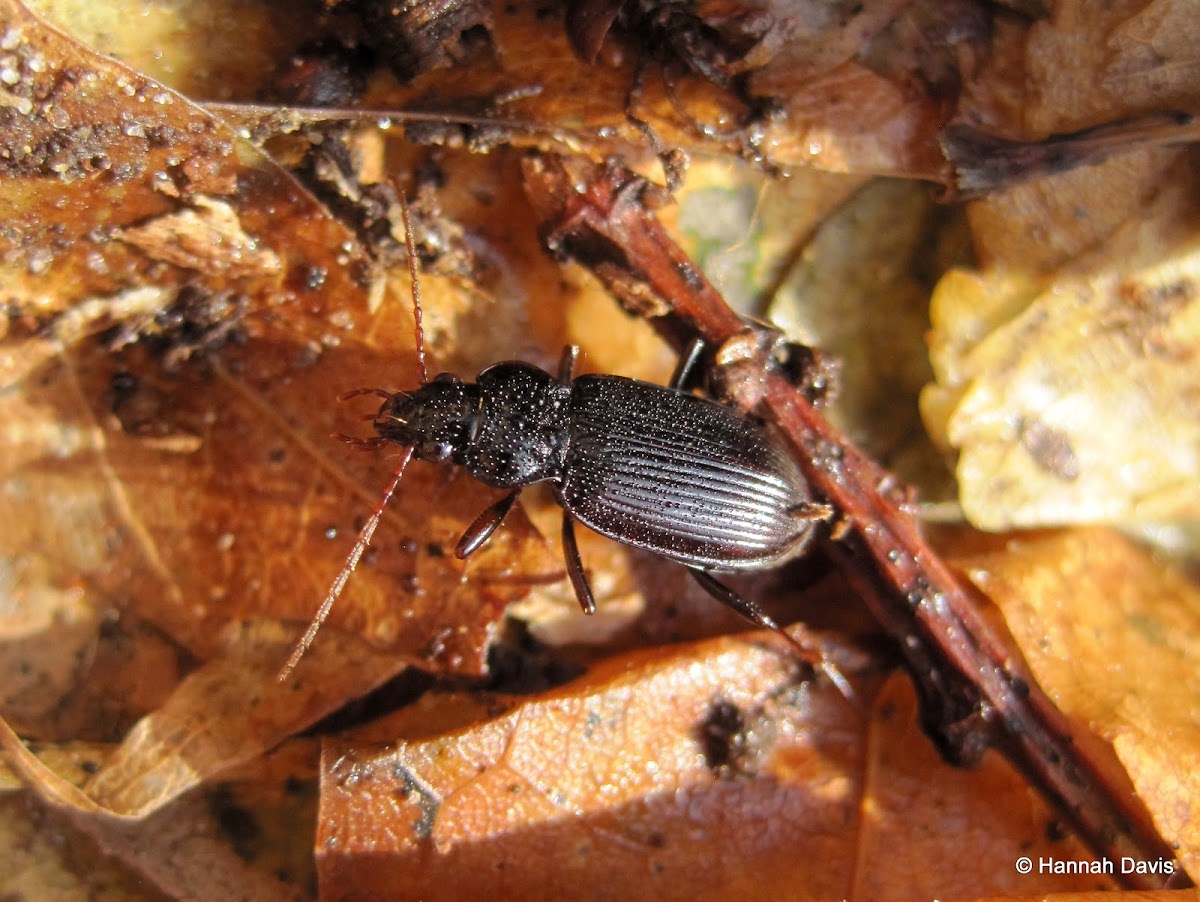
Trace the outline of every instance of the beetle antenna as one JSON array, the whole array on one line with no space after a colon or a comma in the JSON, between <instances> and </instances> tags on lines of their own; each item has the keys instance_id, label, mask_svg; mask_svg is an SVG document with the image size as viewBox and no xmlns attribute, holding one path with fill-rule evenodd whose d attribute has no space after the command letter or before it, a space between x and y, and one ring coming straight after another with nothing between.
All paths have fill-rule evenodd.
<instances>
[{"instance_id":1,"label":"beetle antenna","mask_svg":"<svg viewBox=\"0 0 1200 902\"><path fill-rule=\"evenodd\" d=\"M329 615L333 605L342 592L368 546L379 523L385 508L398 486L404 471L412 455L412 449L408 448L402 458L391 483L360 532L358 538L341 571L333 583L305 633L276 678L281 682L286 681L313 642L320 628Z\"/></svg>"},{"instance_id":2,"label":"beetle antenna","mask_svg":"<svg viewBox=\"0 0 1200 902\"><path fill-rule=\"evenodd\" d=\"M386 507L397 488L413 452L411 447L406 450L394 475L393 480L363 527L354 546L307 629L278 675L278 679L281 683L288 678L311 646L317 634L367 549ZM421 385L428 382L419 274L408 203L402 190L397 193L403 221L412 295L418 379ZM365 388L346 392L339 399L344 400L367 394L374 394L387 399L391 394L379 388ZM382 439L360 439L339 435L341 439L362 448L376 448Z\"/></svg>"},{"instance_id":3,"label":"beetle antenna","mask_svg":"<svg viewBox=\"0 0 1200 902\"><path fill-rule=\"evenodd\" d=\"M412 231L408 204L403 191L397 192L403 221L411 284L415 330L415 339L419 384L423 385L428 381L423 328L423 319L416 251Z\"/></svg>"},{"instance_id":4,"label":"beetle antenna","mask_svg":"<svg viewBox=\"0 0 1200 902\"><path fill-rule=\"evenodd\" d=\"M392 396L392 393L382 389L376 388L361 388L345 392L338 396L338 400L342 402L365 395L372 394L387 400Z\"/></svg>"}]
</instances>

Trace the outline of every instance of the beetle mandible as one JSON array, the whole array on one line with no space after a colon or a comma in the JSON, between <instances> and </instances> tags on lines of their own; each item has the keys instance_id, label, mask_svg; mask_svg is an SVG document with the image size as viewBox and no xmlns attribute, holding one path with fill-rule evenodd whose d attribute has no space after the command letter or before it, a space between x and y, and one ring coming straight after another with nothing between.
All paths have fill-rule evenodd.
<instances>
[{"instance_id":1,"label":"beetle mandible","mask_svg":"<svg viewBox=\"0 0 1200 902\"><path fill-rule=\"evenodd\" d=\"M565 348L557 376L528 363L512 361L488 366L471 384L448 372L426 379L419 285L407 206L402 205L413 290L420 386L411 393L366 389L343 395L378 394L384 400L373 424L377 435L367 439L342 438L366 449L393 442L409 449L322 605L279 677L285 678L304 654L362 555L410 458L461 466L484 485L512 490L482 512L463 534L454 552L463 559L483 545L499 526L526 485L549 481L563 510L562 542L567 572L583 612L593 614L595 603L575 541L575 521L609 538L682 564L709 594L755 624L778 632L807 660L813 655L754 603L717 580L711 572L771 566L799 554L812 536L814 522L829 517L829 507L813 500L799 468L774 435L752 417L685 389L704 346L695 341L667 387L613 375L574 375L578 347ZM841 685L834 669L822 661L826 671Z\"/></svg>"}]
</instances>

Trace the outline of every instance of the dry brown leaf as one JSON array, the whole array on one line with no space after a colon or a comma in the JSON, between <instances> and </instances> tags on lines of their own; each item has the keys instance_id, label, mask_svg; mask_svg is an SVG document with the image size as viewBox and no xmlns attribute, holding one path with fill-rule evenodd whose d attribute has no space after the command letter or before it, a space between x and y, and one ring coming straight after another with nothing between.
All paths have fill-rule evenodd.
<instances>
[{"instance_id":1,"label":"dry brown leaf","mask_svg":"<svg viewBox=\"0 0 1200 902\"><path fill-rule=\"evenodd\" d=\"M1153 814L1161 834L1173 845L1189 873L1200 871L1200 815L1196 810L1200 800L1200 709L1200 593L1195 584L1114 532L1097 529L969 541L953 560L1002 611L1039 682L1064 711L1092 733L1111 743L1138 793Z\"/></svg>"},{"instance_id":2,"label":"dry brown leaf","mask_svg":"<svg viewBox=\"0 0 1200 902\"><path fill-rule=\"evenodd\" d=\"M864 899L904 899L996 897L1030 890L1035 884L1045 893L1116 887L1115 879L1101 875L1042 872L1036 865L1029 875L1018 872L1018 859L1088 862L1093 856L1077 839L1066 834L1056 815L1004 760L990 753L976 770L964 771L947 768L919 732L915 697L907 680L894 676L874 702L859 836L856 841L860 869L849 897Z\"/></svg>"},{"instance_id":3,"label":"dry brown leaf","mask_svg":"<svg viewBox=\"0 0 1200 902\"><path fill-rule=\"evenodd\" d=\"M16 793L0 794L0 892L13 899L55 899L88 898L106 902L140 902L147 897L141 880L116 862L89 848L90 844L40 806L30 805L27 799Z\"/></svg>"},{"instance_id":4,"label":"dry brown leaf","mask_svg":"<svg viewBox=\"0 0 1200 902\"><path fill-rule=\"evenodd\" d=\"M486 892L537 898L586 895L589 887L625 897L686 897L702 886L727 893L793 880L792 891L837 892L827 875L783 875L778 866L811 842L847 867L853 861L839 836L852 819L855 789L839 763L857 756L853 711L833 692L812 691L796 684L792 663L773 648L723 639L677 656L659 653L603 664L583 681L516 707L508 715L453 733L380 750L335 744L325 751L319 850L323 893L334 899L377 894L397 885L422 898L456 898ZM747 719L750 747L727 756L734 766L764 775L761 780L716 776L716 758L706 764L701 730L721 703L738 707ZM825 792L809 797L789 784L793 778L822 785ZM735 740L716 729L714 748ZM696 849L714 857L698 870ZM775 817L786 805L789 817Z\"/></svg>"},{"instance_id":5,"label":"dry brown leaf","mask_svg":"<svg viewBox=\"0 0 1200 902\"><path fill-rule=\"evenodd\" d=\"M902 33L944 52L942 29L908 14L907 4L881 0L842 10L815 3L801 12L788 5L731 11L722 4L698 4L675 21L673 35L691 26L699 32L694 57L705 57L705 41L725 24L751 21L765 36L734 69L745 68L747 93L764 99L782 115L764 115L738 100L737 93L703 78L679 76L692 58L674 59L651 25L608 40L593 66L582 63L571 49L566 33L534 4L512 3L495 9L490 30L492 53L486 61L438 73L439 109L488 110L492 98L504 98L496 118L535 123L534 134L555 131L569 144L602 156L615 145L626 155L636 146L651 150L642 133L626 118L627 101L644 58L667 58L641 82L631 109L651 127L665 146L705 154L722 145L786 168L816 166L829 171L938 176L945 164L929 124L937 120L940 103L929 86L901 74L909 49L890 37ZM370 100L377 107L401 109L424 100L419 80L413 89L372 92ZM800 61L801 47L821 47L819 56ZM962 45L981 36L960 36L959 53L970 56ZM447 140L465 140L458 131L446 129ZM529 136L515 131L509 139L528 142ZM702 70L709 59L703 58L692 69Z\"/></svg>"},{"instance_id":6,"label":"dry brown leaf","mask_svg":"<svg viewBox=\"0 0 1200 902\"><path fill-rule=\"evenodd\" d=\"M878 0L850 10L812 3L803 11L770 3L734 16L720 4L699 4L689 18L699 30L758 15L754 29L766 32L744 62L751 95L766 97L787 115L765 116L747 107L733 92L699 77L680 78L676 59L652 70L633 106L666 145L705 154L722 145L765 156L775 166L936 177L945 168L934 128L944 115L943 82L955 83L958 57L971 61L970 46L982 54L985 36L972 3L943 4L934 18L895 0ZM535 3L510 3L488 11L488 53L465 54L461 65L436 71L436 101L430 101L429 75L408 86L376 78L363 104L378 109L449 112L502 124L476 132L438 123L421 127L421 138L492 148L500 141L581 149L598 157L639 148L649 158L652 147L624 114L642 56L658 56L662 42L648 32L609 38L594 65L583 64L572 50L565 29ZM223 0L202 11L158 9L147 26L153 31L187 30L210 44L210 57L199 63L195 47L169 48L157 57L120 36L131 12L116 6L110 23L88 8L82 14L72 0L41 0L47 15L73 28L80 22L81 37L196 97L250 101L270 68L263 55L282 46L303 44L306 24ZM253 48L229 40L229 22L243 20ZM939 63L915 80L907 71L922 52ZM739 132L747 118L756 122L745 135ZM651 42L647 52L639 48L639 40Z\"/></svg>"},{"instance_id":7,"label":"dry brown leaf","mask_svg":"<svg viewBox=\"0 0 1200 902\"><path fill-rule=\"evenodd\" d=\"M915 725L915 701L906 680L896 677L875 701L869 724L827 684L799 684L788 661L752 639L726 639L608 661L581 680L549 694L501 701L487 720L429 730L418 712L325 747L319 839L322 896L330 899L386 895L397 887L427 900L494 893L523 898L711 898L754 897L899 899L966 896L1041 886L1045 892L1111 886L1111 881L1076 875L1021 876L1013 866L1020 854L1086 859L1088 854L1073 840L1053 837L1055 817L1013 770L994 756L977 772L946 768ZM366 738L382 739L392 730L388 746L364 744Z\"/></svg>"},{"instance_id":8,"label":"dry brown leaf","mask_svg":"<svg viewBox=\"0 0 1200 902\"><path fill-rule=\"evenodd\" d=\"M1110 157L1135 159L1140 166L1156 152L1130 151L1196 141L1196 21L1190 0L1132 0L1107 4L1101 11L1085 0L1059 0L1029 17L997 15L991 21L989 52L977 55L978 68L962 70L966 77L954 122L943 131L943 146L955 174L955 185L968 193L983 192L1097 163ZM1110 191L1092 190L1083 209L1061 206L1062 216L1044 224L1032 216L1026 229L991 233L1003 245L1025 246L1027 266L1052 255L1077 236L1103 228L1104 210L1114 198ZM1034 185L1034 197L1025 199L1026 212L1041 205L1044 186ZM984 244L980 248L986 256L995 251Z\"/></svg>"},{"instance_id":9,"label":"dry brown leaf","mask_svg":"<svg viewBox=\"0 0 1200 902\"><path fill-rule=\"evenodd\" d=\"M332 650L303 663L292 681L282 685L273 678L289 647L276 628L274 642L249 629L226 649L226 653L188 675L163 704L136 724L121 745L82 787L90 799L110 814L135 820L157 811L185 792L236 767L253 761L296 731L298 724L309 724L390 678L405 666L402 661L374 652L362 643L333 630L327 640Z\"/></svg>"},{"instance_id":10,"label":"dry brown leaf","mask_svg":"<svg viewBox=\"0 0 1200 902\"><path fill-rule=\"evenodd\" d=\"M164 892L181 899L222 897L231 899L270 900L295 898L295 892L278 878L248 864L228 840L204 798L196 796L149 817L125 818L97 808L72 780L49 768L22 744L5 722L0 718L0 742L12 767L32 791L68 824L94 841L104 854L120 860ZM120 872L109 872L103 861L97 874L81 875L76 869L87 866L78 861L64 861L53 849L37 850L36 843L32 850L43 851L32 866L15 872L6 870L4 880L12 892L27 886L31 891L82 892L92 897L101 892L113 892L116 897L146 898L143 891L136 894ZM8 830L18 838L29 834L28 816L15 819ZM77 836L51 821L52 828L73 846L81 845ZM21 854L6 853L8 864L20 867L25 863ZM84 863L94 856L91 847L83 843L82 852ZM43 822L43 814L32 821Z\"/></svg>"},{"instance_id":11,"label":"dry brown leaf","mask_svg":"<svg viewBox=\"0 0 1200 902\"><path fill-rule=\"evenodd\" d=\"M1150 111L1193 108L1197 97L1194 70L1198 62L1195 9L1188 0L1124 0L1098 7L1086 0L1056 0L1051 14L1033 21L1004 17L996 18L990 55L967 87L961 115L1000 131L1027 138L1040 138Z\"/></svg>"}]
</instances>

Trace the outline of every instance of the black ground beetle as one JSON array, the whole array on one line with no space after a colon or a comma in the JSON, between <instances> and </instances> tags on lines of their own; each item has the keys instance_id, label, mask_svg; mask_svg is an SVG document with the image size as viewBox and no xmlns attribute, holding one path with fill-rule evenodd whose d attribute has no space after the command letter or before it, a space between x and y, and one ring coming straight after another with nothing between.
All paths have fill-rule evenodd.
<instances>
[{"instance_id":1,"label":"black ground beetle","mask_svg":"<svg viewBox=\"0 0 1200 902\"><path fill-rule=\"evenodd\" d=\"M572 376L578 348L565 349L558 377L524 362L501 362L481 372L473 385L444 373L412 393L395 393L386 399L373 425L382 440L413 448L417 459L461 465L481 483L513 490L481 514L459 541L455 554L464 558L483 544L501 522L525 485L549 480L564 511L562 537L568 573L584 612L593 613L595 606L575 542L574 520L622 543L647 550L685 565L709 593L759 625L778 628L758 607L715 580L709 571L761 567L797 554L809 538L813 520L825 517L827 507L813 503L795 463L763 427L722 404L684 391L682 387L702 346L696 343L669 387L608 375Z\"/></svg>"},{"instance_id":2,"label":"black ground beetle","mask_svg":"<svg viewBox=\"0 0 1200 902\"><path fill-rule=\"evenodd\" d=\"M485 484L512 490L472 522L455 549L463 559L483 545L504 519L524 486L549 481L563 510L562 541L568 575L585 614L596 608L575 541L575 520L619 542L655 553L684 565L707 592L754 623L782 634L808 661L814 657L755 604L715 579L711 572L770 566L800 553L811 536L814 521L827 518L830 508L814 501L794 461L766 427L733 409L684 389L704 346L697 341L682 359L669 387L611 375L572 376L579 350L573 345L564 350L557 377L526 362L502 362L483 370L472 384L446 372L426 381L418 281L412 265L420 387L411 393L364 389L342 397L373 393L385 399L373 423L377 436L367 439L342 438L366 449L393 442L409 449L307 632L280 675L285 678L305 652L367 546L410 457L457 465Z\"/></svg>"}]
</instances>

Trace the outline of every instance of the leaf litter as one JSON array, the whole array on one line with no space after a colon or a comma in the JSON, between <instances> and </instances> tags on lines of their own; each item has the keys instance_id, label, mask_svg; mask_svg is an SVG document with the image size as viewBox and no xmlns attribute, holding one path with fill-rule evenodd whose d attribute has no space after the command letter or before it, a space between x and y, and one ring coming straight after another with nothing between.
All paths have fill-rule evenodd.
<instances>
[{"instance_id":1,"label":"leaf litter","mask_svg":"<svg viewBox=\"0 0 1200 902\"><path fill-rule=\"evenodd\" d=\"M291 687L271 680L293 632L321 596L382 476L380 464L324 441L347 417L329 398L344 388L412 381L402 275L372 314L365 301L376 274L352 234L269 159L185 99L71 43L7 2L0 9L26 70L4 104L32 148L60 130L77 139L3 180L5 335L5 577L4 670L27 677L3 708L27 739L125 741L70 784L6 737L14 768L134 871L180 894L187 880L260 886L222 823L195 809L194 787L253 768L266 749L410 665L476 673L489 627L507 602L562 571L530 526L508 522L466 582L442 552L486 501L470 482L419 471L387 516L377 558L362 570ZM379 872L435 895L502 885L540 893L570 872L545 870L545 849L560 848L595 886L702 894L771 884L817 897L980 896L1029 891L1010 868L1017 849L1081 859L1019 777L995 760L970 773L945 769L919 734L905 681L858 669L869 717L802 678L767 642L718 640L613 658L567 686L534 696L458 704L461 721L429 714L438 697L369 736L325 740L318 860L325 894L366 875L358 855L391 842ZM1125 390L1158 430L1186 368L1191 289L1161 290L1189 282L1187 180L1161 177L1188 168L1188 151L1152 151L997 194L968 208L982 274L951 273L936 294L958 319L939 319L934 364L954 373L950 394L987 385L977 371L938 348L950 335L973 367L982 296L989 332L1017 317L1009 352L1052 361L1093 399L1109 384L1079 372L1078 350L1051 343L1084 323L1134 354L1099 358L1097 372L1167 362ZM1092 529L973 548L971 535L947 543L965 571L1002 610L1036 674L1066 711L1106 740L1189 867L1194 867L1187 760L1195 743L1193 586L1115 534ZM1031 25L1002 15L992 34L991 58L971 86L975 120L1033 139L1152 108L1186 106L1190 94L1168 75L1185 69L1189 44L1171 38L1175 4L1153 3L1095 24L1114 34L1101 86L1072 121L1011 98L1010 42L1029 27L1028 65L1061 59L1056 40L1098 46L1069 7ZM809 73L774 138L779 162L940 177L928 96L908 105L877 56L841 52ZM1011 413L1012 367L987 371L1001 407L960 406L958 437L991 418L1007 424L1005 459L1032 459L1016 476L963 478L970 443L956 442L964 508L981 525L1123 520L1121 499L1099 475L1144 451L1090 446L1051 417ZM426 287L443 357L466 370L514 352L479 345L479 314L449 279ZM588 71L559 55L562 68L594 89L584 113L624 131L625 61ZM510 48L545 30L517 6L492 23L502 60L496 83L538 80ZM648 87L641 107L668 142L702 147L658 84ZM691 114L721 121L724 94L691 79L682 86ZM561 95L542 91L505 111L549 123L562 120ZM1021 507L1031 476L1058 491L1049 515ZM88 74L78 89L47 88L63 60ZM474 198L504 165L449 162L476 173ZM952 873L905 866L934 858L978 861ZM900 60L897 19L870 39ZM783 65L754 73L763 90L797 77ZM396 584L422 589L397 622ZM581 296L596 291L570 272L552 277ZM1057 880L1042 891L1094 889L1095 881ZM445 91L465 93L470 75L450 69ZM1166 515L1187 509L1187 494L1166 491ZM120 680L134 666L159 692ZM200 839L172 858L169 838ZM1063 285L1087 318L1061 307ZM562 324L530 328L561 342ZM985 504L969 500L980 478L989 491ZM406 88L379 91L400 106ZM293 890L264 882L261 897ZM1146 35L1165 57L1145 57ZM457 325L475 346L455 347ZM1094 90L1087 72L1073 90Z\"/></svg>"}]
</instances>

